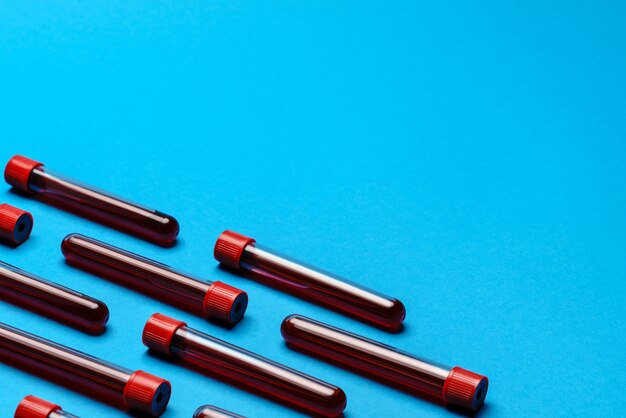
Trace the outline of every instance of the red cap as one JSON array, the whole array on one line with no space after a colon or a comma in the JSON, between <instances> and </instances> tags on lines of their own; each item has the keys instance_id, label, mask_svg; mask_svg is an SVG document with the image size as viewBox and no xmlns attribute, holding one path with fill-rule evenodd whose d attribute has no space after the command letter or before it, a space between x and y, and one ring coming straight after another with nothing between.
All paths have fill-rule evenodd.
<instances>
[{"instance_id":1,"label":"red cap","mask_svg":"<svg viewBox=\"0 0 626 418\"><path fill-rule=\"evenodd\" d=\"M158 416L162 415L166 408L171 394L171 384L166 380L140 370L133 373L130 377L124 389L123 396L127 409L143 412L154 416Z\"/></svg>"},{"instance_id":2,"label":"red cap","mask_svg":"<svg viewBox=\"0 0 626 418\"><path fill-rule=\"evenodd\" d=\"M216 242L214 250L214 256L216 260L232 268L240 270L240 259L244 249L248 245L255 242L255 240L232 231L227 230L222 233Z\"/></svg>"},{"instance_id":3,"label":"red cap","mask_svg":"<svg viewBox=\"0 0 626 418\"><path fill-rule=\"evenodd\" d=\"M16 155L10 159L5 168L4 177L5 175L5 181L12 186L22 191L26 192L30 192L29 183L29 177L33 169L44 164L20 155Z\"/></svg>"},{"instance_id":4,"label":"red cap","mask_svg":"<svg viewBox=\"0 0 626 418\"><path fill-rule=\"evenodd\" d=\"M29 395L24 398L19 404L14 414L14 418L47 418L52 412L61 410L60 406L51 403L35 396Z\"/></svg>"},{"instance_id":5,"label":"red cap","mask_svg":"<svg viewBox=\"0 0 626 418\"><path fill-rule=\"evenodd\" d=\"M27 240L32 230L33 224L33 218L30 213L7 204L0 204L0 239L6 240L18 245Z\"/></svg>"},{"instance_id":6,"label":"red cap","mask_svg":"<svg viewBox=\"0 0 626 418\"><path fill-rule=\"evenodd\" d=\"M203 308L206 315L210 318L214 318L232 325L237 324L243 317L248 304L248 296L246 292L221 282L217 281L212 283L205 295L204 299Z\"/></svg>"},{"instance_id":7,"label":"red cap","mask_svg":"<svg viewBox=\"0 0 626 418\"><path fill-rule=\"evenodd\" d=\"M165 315L158 313L154 313L148 320L145 325L142 335L143 344L147 347L163 354L172 355L170 347L174 335L179 328L187 325L186 323L174 319Z\"/></svg>"},{"instance_id":8,"label":"red cap","mask_svg":"<svg viewBox=\"0 0 626 418\"><path fill-rule=\"evenodd\" d=\"M457 367L453 367L444 384L443 391L443 399L446 403L475 411L477 411L482 405L486 396L488 388L488 378L470 371Z\"/></svg>"}]
</instances>

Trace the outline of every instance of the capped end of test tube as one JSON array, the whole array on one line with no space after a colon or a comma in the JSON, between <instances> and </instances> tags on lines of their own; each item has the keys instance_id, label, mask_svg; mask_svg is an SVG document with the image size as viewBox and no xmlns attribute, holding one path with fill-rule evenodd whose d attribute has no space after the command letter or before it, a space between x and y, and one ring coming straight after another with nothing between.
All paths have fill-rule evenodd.
<instances>
[{"instance_id":1,"label":"capped end of test tube","mask_svg":"<svg viewBox=\"0 0 626 418\"><path fill-rule=\"evenodd\" d=\"M250 244L255 242L255 240L235 232L227 230L221 234L216 242L214 250L214 256L217 261L226 265L226 266L240 270L240 260L245 247Z\"/></svg>"},{"instance_id":2,"label":"capped end of test tube","mask_svg":"<svg viewBox=\"0 0 626 418\"><path fill-rule=\"evenodd\" d=\"M248 297L246 292L221 282L217 281L210 286L205 295L203 306L204 311L207 316L232 325L237 324L243 317L248 305Z\"/></svg>"},{"instance_id":3,"label":"capped end of test tube","mask_svg":"<svg viewBox=\"0 0 626 418\"><path fill-rule=\"evenodd\" d=\"M488 378L470 371L455 366L450 372L444 384L443 391L443 399L448 404L476 411L482 406L486 396L488 388Z\"/></svg>"},{"instance_id":4,"label":"capped end of test tube","mask_svg":"<svg viewBox=\"0 0 626 418\"><path fill-rule=\"evenodd\" d=\"M145 325L142 335L142 340L144 345L151 349L166 355L171 355L170 346L175 333L181 327L186 326L186 323L174 319L165 315L159 313L155 313L150 317Z\"/></svg>"},{"instance_id":5,"label":"capped end of test tube","mask_svg":"<svg viewBox=\"0 0 626 418\"><path fill-rule=\"evenodd\" d=\"M13 243L17 245L21 244L28 239L33 227L33 218L30 213L7 204L0 204L0 239L2 239Z\"/></svg>"},{"instance_id":6,"label":"capped end of test tube","mask_svg":"<svg viewBox=\"0 0 626 418\"><path fill-rule=\"evenodd\" d=\"M60 406L51 403L35 396L29 395L24 398L19 404L14 414L14 418L48 418L52 412L61 410Z\"/></svg>"},{"instance_id":7,"label":"capped end of test tube","mask_svg":"<svg viewBox=\"0 0 626 418\"><path fill-rule=\"evenodd\" d=\"M143 412L154 416L158 416L162 415L166 408L171 394L171 386L168 381L148 373L139 370L133 373L125 386L123 394L124 401L128 409Z\"/></svg>"},{"instance_id":8,"label":"capped end of test tube","mask_svg":"<svg viewBox=\"0 0 626 418\"><path fill-rule=\"evenodd\" d=\"M29 183L29 178L32 171L35 168L43 165L42 163L20 155L15 155L10 159L5 168L4 176L7 183L15 188L24 192L30 192Z\"/></svg>"}]
</instances>

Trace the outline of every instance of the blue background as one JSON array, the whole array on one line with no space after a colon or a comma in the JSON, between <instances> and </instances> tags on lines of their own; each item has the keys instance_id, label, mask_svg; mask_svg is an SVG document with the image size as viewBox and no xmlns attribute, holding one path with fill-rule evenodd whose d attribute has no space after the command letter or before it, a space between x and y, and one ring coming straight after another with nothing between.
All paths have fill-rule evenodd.
<instances>
[{"instance_id":1,"label":"blue background","mask_svg":"<svg viewBox=\"0 0 626 418\"><path fill-rule=\"evenodd\" d=\"M189 417L197 406L209 402L251 417L291 417L296 412L148 355L139 338L147 316L158 311L185 320L192 326L341 386L349 396L346 417L452 417L453 412L287 349L279 335L279 324L288 313L302 313L450 365L457 365L489 375L491 386L481 417L623 416L625 344L626 208L626 3L617 1L391 2L105 1L4 1L0 3L0 162L20 152L58 171L177 216L181 224L180 244L166 250L3 190L0 199L32 212L37 222L30 241L16 249L0 246L2 260L106 301L112 311L108 333L94 338L1 302L0 320L134 369L143 369L172 380L174 392L166 417ZM253 236L261 243L402 299L409 310L404 333L390 335L219 269L211 253L216 236L228 228ZM250 292L250 310L243 321L230 332L179 310L66 266L58 247L69 232L84 233L209 279L225 281ZM0 364L0 416L9 417L22 396L32 393L56 402L83 418L125 414Z\"/></svg>"}]
</instances>

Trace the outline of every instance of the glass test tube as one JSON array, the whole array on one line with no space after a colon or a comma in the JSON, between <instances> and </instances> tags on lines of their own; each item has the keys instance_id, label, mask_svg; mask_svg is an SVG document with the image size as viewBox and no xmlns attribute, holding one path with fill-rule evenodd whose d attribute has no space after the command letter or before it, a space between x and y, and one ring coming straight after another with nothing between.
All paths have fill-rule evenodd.
<instances>
[{"instance_id":1,"label":"glass test tube","mask_svg":"<svg viewBox=\"0 0 626 418\"><path fill-rule=\"evenodd\" d=\"M246 418L242 416L211 405L204 405L197 409L192 418Z\"/></svg>"},{"instance_id":2,"label":"glass test tube","mask_svg":"<svg viewBox=\"0 0 626 418\"><path fill-rule=\"evenodd\" d=\"M171 389L170 383L163 379L142 371L134 371L112 364L70 348L4 324L0 323L0 360L9 366L18 367L27 372L35 374L101 401L126 410L132 410L158 417L164 412L169 400Z\"/></svg>"},{"instance_id":3,"label":"glass test tube","mask_svg":"<svg viewBox=\"0 0 626 418\"><path fill-rule=\"evenodd\" d=\"M284 320L280 329L288 346L357 371L415 393L427 395L449 404L475 411L483 404L488 388L488 381L487 377L456 367L451 368L428 361L375 341L299 315L291 315Z\"/></svg>"},{"instance_id":4,"label":"glass test tube","mask_svg":"<svg viewBox=\"0 0 626 418\"><path fill-rule=\"evenodd\" d=\"M237 270L249 272L250 276L271 286L352 316L363 321L390 331L399 331L406 314L404 305L398 300L365 288L333 274L308 266L301 262L279 254L256 243L254 239L226 230L217 240L214 253L215 258L222 263Z\"/></svg>"},{"instance_id":5,"label":"glass test tube","mask_svg":"<svg viewBox=\"0 0 626 418\"><path fill-rule=\"evenodd\" d=\"M85 236L77 234L70 234L62 241L62 251L68 264L77 267L105 278L113 280L160 300L178 306L201 316L216 319L231 325L238 323L243 318L248 302L247 294L243 291L218 281L212 282L199 279L152 260Z\"/></svg>"},{"instance_id":6,"label":"glass test tube","mask_svg":"<svg viewBox=\"0 0 626 418\"><path fill-rule=\"evenodd\" d=\"M52 403L37 397L30 395L24 398L19 404L14 414L14 418L80 418L75 415L63 411L61 407Z\"/></svg>"},{"instance_id":7,"label":"glass test tube","mask_svg":"<svg viewBox=\"0 0 626 418\"><path fill-rule=\"evenodd\" d=\"M143 332L143 341L146 346L161 353L179 358L224 380L238 384L313 414L326 417L339 417L347 404L346 396L342 389L241 348L190 328L185 323L160 314L155 314L147 322Z\"/></svg>"},{"instance_id":8,"label":"glass test tube","mask_svg":"<svg viewBox=\"0 0 626 418\"><path fill-rule=\"evenodd\" d=\"M8 163L5 169L5 179L7 183L19 190L41 196L43 200L63 209L80 215L163 246L170 246L175 243L179 230L179 225L174 217L129 201L63 176L49 170L41 163L23 156L15 155Z\"/></svg>"},{"instance_id":9,"label":"glass test tube","mask_svg":"<svg viewBox=\"0 0 626 418\"><path fill-rule=\"evenodd\" d=\"M13 266L0 262L0 298L80 330L92 334L98 334L104 331L109 317L109 310L105 303L75 291L43 279Z\"/></svg>"}]
</instances>

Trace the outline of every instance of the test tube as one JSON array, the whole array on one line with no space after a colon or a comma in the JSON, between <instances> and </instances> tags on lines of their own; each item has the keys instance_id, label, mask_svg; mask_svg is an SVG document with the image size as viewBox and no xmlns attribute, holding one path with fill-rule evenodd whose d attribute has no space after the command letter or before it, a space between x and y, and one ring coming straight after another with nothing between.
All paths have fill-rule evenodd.
<instances>
[{"instance_id":1,"label":"test tube","mask_svg":"<svg viewBox=\"0 0 626 418\"><path fill-rule=\"evenodd\" d=\"M14 418L80 418L75 415L63 411L61 407L45 400L31 395L29 395L20 402L14 414Z\"/></svg>"},{"instance_id":2,"label":"test tube","mask_svg":"<svg viewBox=\"0 0 626 418\"><path fill-rule=\"evenodd\" d=\"M289 315L282 323L281 332L289 347L346 367L374 378L417 394L429 396L450 405L475 411L483 404L488 388L488 377L457 367L448 367L417 357L376 341L331 326L300 315Z\"/></svg>"},{"instance_id":3,"label":"test tube","mask_svg":"<svg viewBox=\"0 0 626 418\"><path fill-rule=\"evenodd\" d=\"M143 341L146 346L160 353L179 358L228 382L232 382L318 416L339 417L346 406L346 396L342 389L317 379L251 352L190 328L185 323L160 314L155 314L147 322L143 332Z\"/></svg>"},{"instance_id":4,"label":"test tube","mask_svg":"<svg viewBox=\"0 0 626 418\"><path fill-rule=\"evenodd\" d=\"M142 371L134 371L112 364L70 348L4 324L0 322L0 360L9 366L18 367L27 372L35 374L101 401L123 409L140 412L153 416L160 416L164 411L169 401L171 390L170 382Z\"/></svg>"},{"instance_id":5,"label":"test tube","mask_svg":"<svg viewBox=\"0 0 626 418\"><path fill-rule=\"evenodd\" d=\"M0 298L85 332L92 334L98 334L103 332L109 317L109 311L106 303L41 278L6 263L0 262Z\"/></svg>"},{"instance_id":6,"label":"test tube","mask_svg":"<svg viewBox=\"0 0 626 418\"><path fill-rule=\"evenodd\" d=\"M246 418L242 416L211 405L204 405L197 409L192 418Z\"/></svg>"},{"instance_id":7,"label":"test tube","mask_svg":"<svg viewBox=\"0 0 626 418\"><path fill-rule=\"evenodd\" d=\"M16 155L9 160L4 173L6 182L22 192L38 194L45 201L53 205L117 229L163 246L170 246L175 243L179 230L179 225L174 217L143 206L58 174L45 167L42 163L20 155Z\"/></svg>"},{"instance_id":8,"label":"test tube","mask_svg":"<svg viewBox=\"0 0 626 418\"><path fill-rule=\"evenodd\" d=\"M0 204L0 239L9 242L14 245L19 245L26 241L29 237L33 227L33 216L28 212L7 204Z\"/></svg>"},{"instance_id":9,"label":"test tube","mask_svg":"<svg viewBox=\"0 0 626 418\"><path fill-rule=\"evenodd\" d=\"M70 234L62 241L62 251L68 264L82 269L102 277L115 281L160 300L175 305L206 318L212 318L234 326L243 318L248 302L247 294L243 291L218 281L214 282L202 280L152 260L88 237L77 234Z\"/></svg>"},{"instance_id":10,"label":"test tube","mask_svg":"<svg viewBox=\"0 0 626 418\"><path fill-rule=\"evenodd\" d=\"M248 272L251 277L271 286L333 309L389 331L400 331L406 313L404 305L398 300L365 288L340 277L305 264L257 244L253 239L231 231L226 231L221 234L216 243L214 253L216 260L236 270Z\"/></svg>"}]
</instances>

